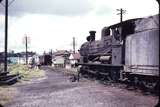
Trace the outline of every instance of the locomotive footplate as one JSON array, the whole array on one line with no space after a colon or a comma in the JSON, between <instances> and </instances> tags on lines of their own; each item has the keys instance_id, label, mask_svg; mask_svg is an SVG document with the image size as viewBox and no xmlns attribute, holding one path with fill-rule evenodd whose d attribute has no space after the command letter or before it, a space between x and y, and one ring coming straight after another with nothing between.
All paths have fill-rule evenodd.
<instances>
[{"instance_id":1,"label":"locomotive footplate","mask_svg":"<svg viewBox=\"0 0 160 107\"><path fill-rule=\"evenodd\" d=\"M76 65L90 66L99 66L111 68L121 68L122 70L123 66L124 65L116 65L108 64L104 64L90 63L76 63Z\"/></svg>"}]
</instances>

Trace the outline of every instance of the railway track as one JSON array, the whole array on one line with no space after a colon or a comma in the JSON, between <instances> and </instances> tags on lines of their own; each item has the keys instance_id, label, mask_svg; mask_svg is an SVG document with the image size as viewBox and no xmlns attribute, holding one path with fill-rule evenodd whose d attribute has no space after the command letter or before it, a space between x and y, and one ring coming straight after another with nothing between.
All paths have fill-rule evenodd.
<instances>
[{"instance_id":1,"label":"railway track","mask_svg":"<svg viewBox=\"0 0 160 107\"><path fill-rule=\"evenodd\" d=\"M21 77L19 74L16 74L12 75L14 74L9 74L9 72L0 72L0 86L3 85L11 85L17 82Z\"/></svg>"},{"instance_id":2,"label":"railway track","mask_svg":"<svg viewBox=\"0 0 160 107\"><path fill-rule=\"evenodd\" d=\"M95 81L106 86L116 87L119 88L128 90L144 94L145 95L158 96L159 93L157 89L156 91L152 89L147 89L143 87L137 86L136 86L132 83L131 83L124 81L118 81L116 82L111 80L111 79L103 77L96 77L98 76L91 74L93 75L84 74L80 76L80 78L84 78L88 79L92 81Z\"/></svg>"}]
</instances>

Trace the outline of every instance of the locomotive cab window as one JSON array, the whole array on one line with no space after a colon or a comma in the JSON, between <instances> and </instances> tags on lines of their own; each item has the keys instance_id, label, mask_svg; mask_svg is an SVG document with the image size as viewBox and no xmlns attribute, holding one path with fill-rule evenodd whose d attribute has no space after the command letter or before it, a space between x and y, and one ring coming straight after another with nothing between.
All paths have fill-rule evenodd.
<instances>
[{"instance_id":1,"label":"locomotive cab window","mask_svg":"<svg viewBox=\"0 0 160 107\"><path fill-rule=\"evenodd\" d=\"M105 36L110 36L110 29L106 29L105 32Z\"/></svg>"}]
</instances>

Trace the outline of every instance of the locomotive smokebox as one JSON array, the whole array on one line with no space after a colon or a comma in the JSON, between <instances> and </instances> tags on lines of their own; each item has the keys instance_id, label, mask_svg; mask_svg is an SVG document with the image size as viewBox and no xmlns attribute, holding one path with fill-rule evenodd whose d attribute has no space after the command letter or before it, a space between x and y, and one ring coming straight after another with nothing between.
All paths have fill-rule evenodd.
<instances>
[{"instance_id":1,"label":"locomotive smokebox","mask_svg":"<svg viewBox=\"0 0 160 107\"><path fill-rule=\"evenodd\" d=\"M95 35L96 31L89 31L90 35L90 39L91 41L95 41Z\"/></svg>"}]
</instances>

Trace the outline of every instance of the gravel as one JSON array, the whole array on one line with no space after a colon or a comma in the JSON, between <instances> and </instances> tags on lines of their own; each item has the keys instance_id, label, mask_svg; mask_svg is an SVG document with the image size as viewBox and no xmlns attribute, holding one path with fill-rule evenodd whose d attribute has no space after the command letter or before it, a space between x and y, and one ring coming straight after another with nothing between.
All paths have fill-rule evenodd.
<instances>
[{"instance_id":1,"label":"gravel","mask_svg":"<svg viewBox=\"0 0 160 107\"><path fill-rule=\"evenodd\" d=\"M64 72L56 71L47 67L42 67L45 71L46 75L46 77L41 79L36 79L31 82L31 83L23 85L17 85L13 86L16 87L18 91L17 94L13 100L9 103L4 106L7 107L154 107L158 101L158 98L154 96L148 95L144 95L138 92L131 91L121 88L109 86L106 86L101 84L96 81L92 81L82 78L81 78L79 82L72 82L69 80L70 76L69 75L65 75Z\"/></svg>"}]
</instances>

